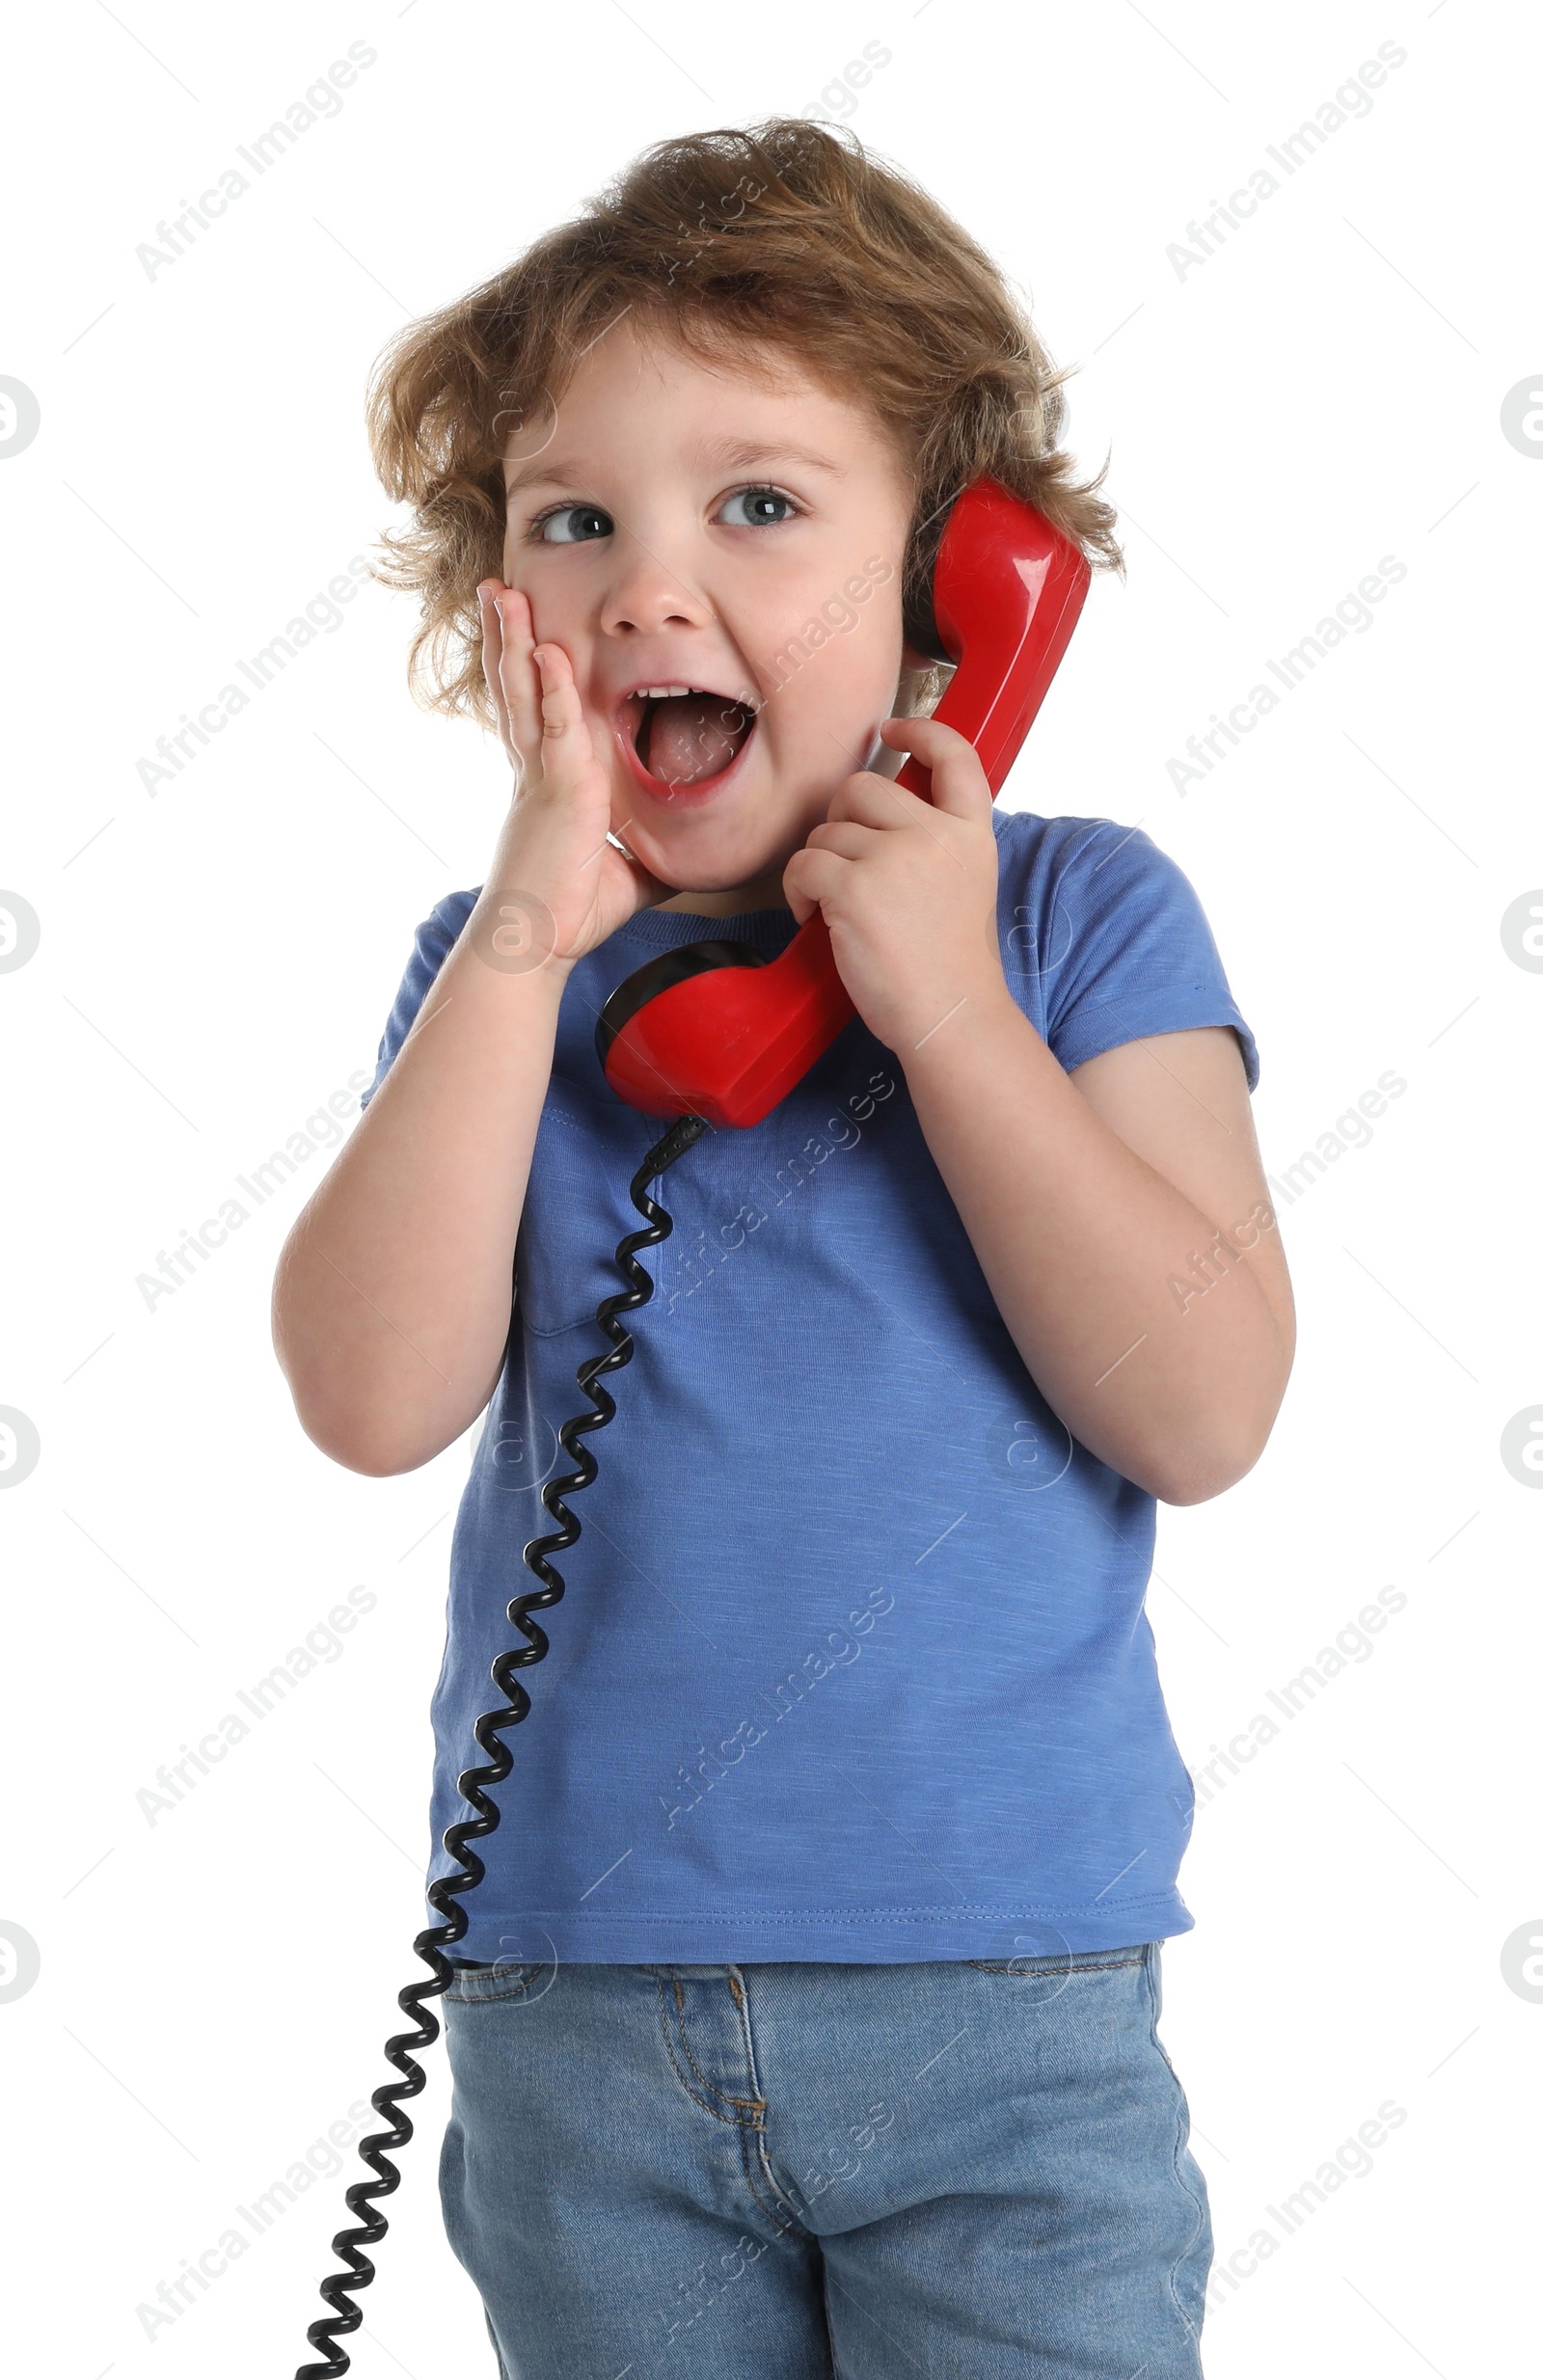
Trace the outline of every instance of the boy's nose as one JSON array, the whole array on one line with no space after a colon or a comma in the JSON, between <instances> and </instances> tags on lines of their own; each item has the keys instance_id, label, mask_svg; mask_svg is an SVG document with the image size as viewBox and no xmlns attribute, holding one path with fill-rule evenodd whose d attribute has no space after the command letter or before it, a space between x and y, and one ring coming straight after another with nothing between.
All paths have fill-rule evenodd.
<instances>
[{"instance_id":1,"label":"boy's nose","mask_svg":"<svg viewBox=\"0 0 1543 2380\"><path fill-rule=\"evenodd\" d=\"M614 572L603 607L601 626L606 632L626 635L630 630L646 635L680 626L702 626L717 617L708 597L655 542L647 543L618 526Z\"/></svg>"}]
</instances>

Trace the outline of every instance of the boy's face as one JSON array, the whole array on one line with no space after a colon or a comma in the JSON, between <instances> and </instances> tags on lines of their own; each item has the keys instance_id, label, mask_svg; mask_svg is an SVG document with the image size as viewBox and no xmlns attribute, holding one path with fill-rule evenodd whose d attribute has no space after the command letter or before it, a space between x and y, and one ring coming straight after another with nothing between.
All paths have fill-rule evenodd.
<instances>
[{"instance_id":1,"label":"boy's face","mask_svg":"<svg viewBox=\"0 0 1543 2380\"><path fill-rule=\"evenodd\" d=\"M879 725L893 713L903 661L902 563L913 495L903 462L872 415L810 382L790 355L765 351L708 368L662 335L639 334L624 316L583 355L557 405L511 438L503 459L508 510L501 575L530 600L536 638L559 644L571 660L595 752L611 778L611 828L662 881L687 890L669 906L712 913L784 903L780 872L820 822L843 778L871 763L892 776L905 757L876 744ZM637 694L638 688L703 690L662 699Z\"/></svg>"}]
</instances>

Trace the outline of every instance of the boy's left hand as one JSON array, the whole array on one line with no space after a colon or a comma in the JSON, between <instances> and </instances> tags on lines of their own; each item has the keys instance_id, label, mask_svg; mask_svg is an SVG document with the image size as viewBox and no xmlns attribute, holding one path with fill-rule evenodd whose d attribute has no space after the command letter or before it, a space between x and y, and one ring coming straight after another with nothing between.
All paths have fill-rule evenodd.
<instances>
[{"instance_id":1,"label":"boy's left hand","mask_svg":"<svg viewBox=\"0 0 1543 2380\"><path fill-rule=\"evenodd\" d=\"M909 752L931 772L931 801L870 771L848 776L832 798L826 819L783 870L783 890L799 927L820 907L829 930L838 972L854 1006L873 1034L905 1063L918 1043L953 1013L952 1025L967 1029L971 1009L1007 996L996 925L998 865L990 792L974 748L960 732L930 718L891 717L879 731L891 749Z\"/></svg>"}]
</instances>

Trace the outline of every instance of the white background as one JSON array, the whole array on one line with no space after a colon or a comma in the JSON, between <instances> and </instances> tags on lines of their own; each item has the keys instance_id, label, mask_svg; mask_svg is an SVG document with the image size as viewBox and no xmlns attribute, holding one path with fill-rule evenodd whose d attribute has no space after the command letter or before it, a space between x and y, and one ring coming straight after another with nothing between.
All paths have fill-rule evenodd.
<instances>
[{"instance_id":1,"label":"white background","mask_svg":"<svg viewBox=\"0 0 1543 2380\"><path fill-rule=\"evenodd\" d=\"M36 1424L41 1459L0 1501L8 1554L7 1870L0 1918L40 1946L38 1982L0 2003L17 2366L63 2379L293 2370L359 2157L320 2181L152 2341L135 2312L380 2081L421 1913L430 1740L450 1525L472 1442L393 1480L347 1474L302 1435L267 1339L272 1267L325 1149L153 1312L135 1283L373 1060L417 924L447 891L480 884L509 790L495 742L413 708L402 677L411 606L372 586L209 746L151 797L136 768L392 519L368 464L360 404L370 361L396 327L486 277L662 135L809 111L868 41L893 54L846 110L858 136L918 176L1004 263L1070 383L1071 445L1120 508L1129 581L1101 577L1005 802L1141 825L1191 876L1262 1057L1255 1122L1277 1178L1391 1068L1408 1088L1280 1214L1300 1312L1296 1370L1264 1458L1220 1500L1161 1513L1150 1610L1178 1742L1197 1769L1386 1585L1408 1598L1382 1635L1202 1808L1181 1880L1198 1926L1169 1946L1163 2036L1187 2089L1228 2283L1205 2331L1208 2375L1495 2373L1528 2351L1542 2004L1505 1981L1502 1945L1543 1917L1535 1816L1538 1473L1501 1451L1543 1408L1534 1243L1539 974L1504 913L1541 884L1534 722L1542 452L1502 435L1505 394L1543 366L1536 299L1537 33L1520 7L1368 5L829 6L764 11L586 0L548 13L422 0L238 11L68 0L13 28L7 327L0 370L36 392L40 433L1 460L9 707L3 881L41 916L38 955L1 979L12 1200L0 1399ZM440 2044L352 2358L361 2374L489 2371L480 2306L442 2237L434 2175L448 2085ZM378 1599L344 1647L153 1827L135 1796L358 1583ZM351 92L177 260L149 277L135 251L358 39L378 53ZM1389 554L1408 575L1246 742L1180 796L1167 765ZM1207 261L1178 271L1168 249L1388 40L1407 61ZM1390 2098L1408 2113L1385 2145L1289 2236L1268 2215Z\"/></svg>"}]
</instances>

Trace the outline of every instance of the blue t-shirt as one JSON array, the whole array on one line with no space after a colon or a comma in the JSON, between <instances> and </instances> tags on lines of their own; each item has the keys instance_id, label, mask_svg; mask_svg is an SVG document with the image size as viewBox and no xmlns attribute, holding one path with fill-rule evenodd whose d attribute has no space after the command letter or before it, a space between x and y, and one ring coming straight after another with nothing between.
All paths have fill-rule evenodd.
<instances>
[{"instance_id":1,"label":"blue t-shirt","mask_svg":"<svg viewBox=\"0 0 1543 2380\"><path fill-rule=\"evenodd\" d=\"M921 1131L898 1059L854 1017L782 1104L752 1129L708 1131L653 1185L674 1233L640 1256L656 1294L627 1317L636 1352L605 1379L618 1411L587 1440L599 1475L568 1498L582 1535L554 1560L567 1591L542 1618L552 1650L522 1675L532 1708L506 1735L512 1761L457 1957L577 1961L927 1961L1094 1949L1174 1935L1194 1924L1176 1885L1194 1797L1168 1725L1144 1603L1153 1549L1155 1500L1076 1442L1042 1397L1010 1337ZM635 1170L666 1127L614 1096L594 1050L594 1022L610 989L666 945L733 937L776 954L796 929L780 908L714 919L657 908L639 913L570 971L520 1230L510 1339L452 1535L445 1663L435 1690L430 1879L455 1873L443 1831L470 1815L457 1777L484 1762L474 1722L501 1701L490 1664L516 1638L506 1604L540 1583L521 1559L526 1543L555 1530L539 1488L573 1470L555 1429L587 1407L575 1370L608 1344L594 1310L626 1285L612 1252L643 1220L628 1196ZM1000 947L1010 992L1067 1069L1133 1038L1216 1024L1234 1028L1252 1091L1259 1066L1193 886L1145 833L1106 820L997 811ZM471 889L447 896L421 927L384 1037L372 1096L475 903Z\"/></svg>"}]
</instances>

